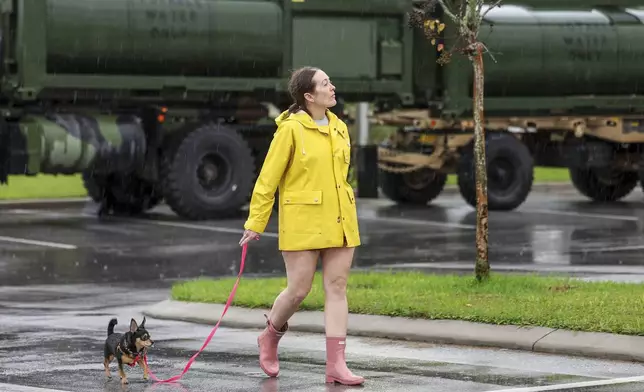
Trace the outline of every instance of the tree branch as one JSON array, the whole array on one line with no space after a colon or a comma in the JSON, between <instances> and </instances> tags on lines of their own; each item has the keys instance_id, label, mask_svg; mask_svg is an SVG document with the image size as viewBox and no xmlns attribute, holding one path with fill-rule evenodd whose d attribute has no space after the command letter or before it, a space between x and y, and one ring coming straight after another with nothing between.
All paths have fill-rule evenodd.
<instances>
[{"instance_id":1,"label":"tree branch","mask_svg":"<svg viewBox=\"0 0 644 392\"><path fill-rule=\"evenodd\" d=\"M443 9L444 13L457 24L461 23L460 22L460 19L451 11L447 5L446 6L445 0L438 0L439 3Z\"/></svg>"},{"instance_id":2,"label":"tree branch","mask_svg":"<svg viewBox=\"0 0 644 392\"><path fill-rule=\"evenodd\" d=\"M491 6L480 16L479 21L481 21L484 19L488 12L497 7L499 7L503 0L498 0ZM480 10L479 11L480 13Z\"/></svg>"},{"instance_id":3,"label":"tree branch","mask_svg":"<svg viewBox=\"0 0 644 392\"><path fill-rule=\"evenodd\" d=\"M488 53L494 62L497 63L497 62L494 56L490 50L489 50L485 44L479 41L479 43L485 51L487 53Z\"/></svg>"}]
</instances>

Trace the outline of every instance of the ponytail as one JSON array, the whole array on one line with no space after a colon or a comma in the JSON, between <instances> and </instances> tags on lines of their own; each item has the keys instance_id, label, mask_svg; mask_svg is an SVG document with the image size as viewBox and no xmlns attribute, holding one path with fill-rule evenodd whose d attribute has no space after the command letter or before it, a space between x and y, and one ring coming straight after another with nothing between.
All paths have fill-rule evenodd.
<instances>
[{"instance_id":1,"label":"ponytail","mask_svg":"<svg viewBox=\"0 0 644 392\"><path fill-rule=\"evenodd\" d=\"M290 114L294 114L301 110L305 112L311 116L311 114L307 107L305 105L301 105L296 102L295 101L288 109L289 116Z\"/></svg>"},{"instance_id":2,"label":"ponytail","mask_svg":"<svg viewBox=\"0 0 644 392\"><path fill-rule=\"evenodd\" d=\"M289 114L295 114L299 109L300 111L300 105L297 103L293 103L288 109Z\"/></svg>"}]
</instances>

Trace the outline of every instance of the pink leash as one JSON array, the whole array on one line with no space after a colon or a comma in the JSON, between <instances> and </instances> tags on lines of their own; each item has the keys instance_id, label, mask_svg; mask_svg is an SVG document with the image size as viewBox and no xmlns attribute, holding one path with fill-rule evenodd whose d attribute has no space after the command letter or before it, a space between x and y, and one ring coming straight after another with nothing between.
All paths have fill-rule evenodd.
<instances>
[{"instance_id":1,"label":"pink leash","mask_svg":"<svg viewBox=\"0 0 644 392\"><path fill-rule=\"evenodd\" d=\"M178 380L187 373L192 364L196 359L196 358L207 346L217 330L234 297L241 277L243 272L247 250L247 244L244 244L242 248L242 252L239 272L235 283L226 303L225 307L219 320L208 336L200 349L190 359L180 374L164 380L158 379L149 369L149 374L154 381L162 383L167 383L174 382ZM149 366L147 362L147 355L144 355L143 360L145 364Z\"/></svg>"}]
</instances>

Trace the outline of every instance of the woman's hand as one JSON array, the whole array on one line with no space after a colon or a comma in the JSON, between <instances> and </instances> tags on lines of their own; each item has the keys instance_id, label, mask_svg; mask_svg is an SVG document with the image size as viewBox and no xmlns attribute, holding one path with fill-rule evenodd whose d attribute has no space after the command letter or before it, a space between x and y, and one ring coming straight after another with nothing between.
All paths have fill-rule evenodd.
<instances>
[{"instance_id":1,"label":"woman's hand","mask_svg":"<svg viewBox=\"0 0 644 392\"><path fill-rule=\"evenodd\" d=\"M242 246L250 241L250 240L254 239L255 240L259 240L260 237L259 234L251 230L245 230L241 239L239 243L241 247Z\"/></svg>"}]
</instances>

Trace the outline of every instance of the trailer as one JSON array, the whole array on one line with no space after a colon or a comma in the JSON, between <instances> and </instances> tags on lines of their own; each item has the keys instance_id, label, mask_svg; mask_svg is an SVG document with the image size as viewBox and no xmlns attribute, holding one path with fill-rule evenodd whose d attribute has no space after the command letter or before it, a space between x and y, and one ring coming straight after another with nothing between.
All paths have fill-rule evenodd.
<instances>
[{"instance_id":1,"label":"trailer","mask_svg":"<svg viewBox=\"0 0 644 392\"><path fill-rule=\"evenodd\" d=\"M548 1L508 1L488 12L482 24L479 36L496 59L485 54L485 123L488 182L488 206L490 210L514 210L524 202L532 189L534 166L565 167L570 171L571 181L579 192L592 200L615 201L627 196L644 178L644 67L644 1ZM468 59L455 55L449 64L442 67L435 62L440 54L416 28L414 35L414 97L426 97L427 105L378 113L372 119L373 123L395 125L398 130L378 147L379 182L383 192L388 198L399 203L426 204L442 194L448 174L456 174L461 197L472 206L476 206L472 103L473 71ZM445 45L449 50L451 36L455 35L454 27L446 20ZM431 17L444 20L439 7Z\"/></svg>"},{"instance_id":2,"label":"trailer","mask_svg":"<svg viewBox=\"0 0 644 392\"><path fill-rule=\"evenodd\" d=\"M8 186L8 176L45 174L64 175L82 174L89 196L117 213L139 214L164 201L177 215L191 220L220 218L236 214L247 202L275 129L274 117L291 104L285 86L291 70L308 64L320 67L333 77L341 101L371 101L388 108L413 104L411 69L412 32L406 28L406 12L411 9L411 0L179 0L0 0L0 186Z\"/></svg>"}]
</instances>

